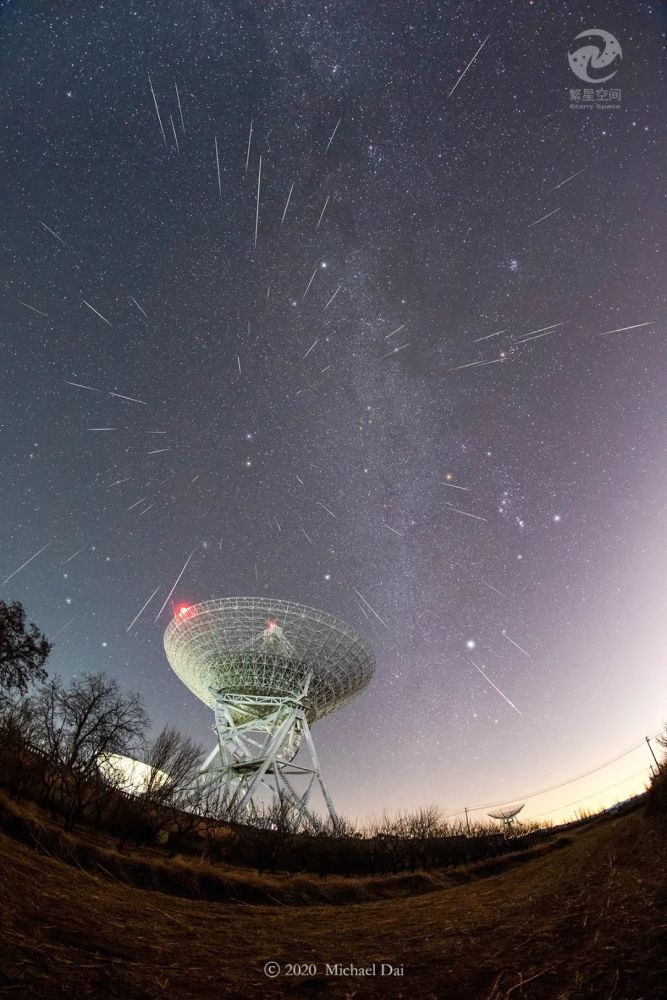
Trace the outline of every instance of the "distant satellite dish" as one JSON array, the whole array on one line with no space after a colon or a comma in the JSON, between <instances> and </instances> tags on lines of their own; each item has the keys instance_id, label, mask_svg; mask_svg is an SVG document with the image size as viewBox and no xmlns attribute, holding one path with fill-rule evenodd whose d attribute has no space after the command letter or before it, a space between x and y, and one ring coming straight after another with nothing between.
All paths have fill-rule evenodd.
<instances>
[{"instance_id":1,"label":"distant satellite dish","mask_svg":"<svg viewBox=\"0 0 667 1000\"><path fill-rule=\"evenodd\" d=\"M490 817L502 821L506 828L510 828L518 813L525 807L525 803L523 803L518 805L505 808L496 812L486 814Z\"/></svg>"}]
</instances>

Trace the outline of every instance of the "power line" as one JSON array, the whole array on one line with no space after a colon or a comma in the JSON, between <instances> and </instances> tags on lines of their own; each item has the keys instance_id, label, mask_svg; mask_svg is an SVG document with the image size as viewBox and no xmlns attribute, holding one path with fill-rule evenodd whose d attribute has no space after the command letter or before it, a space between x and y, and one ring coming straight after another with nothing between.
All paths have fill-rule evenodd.
<instances>
[{"instance_id":1,"label":"power line","mask_svg":"<svg viewBox=\"0 0 667 1000\"><path fill-rule=\"evenodd\" d=\"M467 808L468 812L480 811L486 809L510 804L518 800L526 800L566 786L591 775L607 767L645 745L645 737L634 745L596 767L576 776L552 786L527 794L516 795L509 799L465 808L455 812L448 814L446 818L450 818L464 814ZM660 735L658 731L654 736Z\"/></svg>"},{"instance_id":2,"label":"power line","mask_svg":"<svg viewBox=\"0 0 667 1000\"><path fill-rule=\"evenodd\" d=\"M646 767L640 771L607 787L582 798L539 814L529 817L529 819L537 819L562 809L566 809L592 798L635 778L646 773Z\"/></svg>"}]
</instances>

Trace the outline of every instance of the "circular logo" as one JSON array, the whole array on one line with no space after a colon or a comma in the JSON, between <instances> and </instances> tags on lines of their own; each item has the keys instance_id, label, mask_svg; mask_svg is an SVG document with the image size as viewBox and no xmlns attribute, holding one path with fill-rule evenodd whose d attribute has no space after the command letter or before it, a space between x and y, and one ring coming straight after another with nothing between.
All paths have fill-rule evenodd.
<instances>
[{"instance_id":1,"label":"circular logo","mask_svg":"<svg viewBox=\"0 0 667 1000\"><path fill-rule=\"evenodd\" d=\"M568 62L573 73L581 80L588 83L600 83L609 80L618 72L618 68L605 75L590 75L592 71L605 71L613 62L622 60L622 52L620 44L614 35L604 30L598 29L587 29L576 36L575 42L585 38L590 41L568 54Z\"/></svg>"}]
</instances>

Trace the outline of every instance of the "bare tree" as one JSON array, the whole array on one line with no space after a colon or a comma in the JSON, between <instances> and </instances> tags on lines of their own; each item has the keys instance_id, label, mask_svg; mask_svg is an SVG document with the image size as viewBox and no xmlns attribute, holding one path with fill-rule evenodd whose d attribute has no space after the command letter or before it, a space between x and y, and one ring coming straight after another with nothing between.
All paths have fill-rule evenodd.
<instances>
[{"instance_id":1,"label":"bare tree","mask_svg":"<svg viewBox=\"0 0 667 1000\"><path fill-rule=\"evenodd\" d=\"M49 774L48 791L51 802L65 815L65 828L70 829L83 817L94 779L98 773L101 761L113 754L137 755L144 743L148 719L139 695L122 692L119 684L101 672L74 679L66 688L57 677L44 686L34 699L37 744L47 753Z\"/></svg>"},{"instance_id":2,"label":"bare tree","mask_svg":"<svg viewBox=\"0 0 667 1000\"><path fill-rule=\"evenodd\" d=\"M413 870L418 867L424 868L428 866L432 856L434 843L441 834L443 822L439 808L433 804L432 806L419 808L411 813L407 813L403 818L404 836L406 842L409 867Z\"/></svg>"},{"instance_id":3,"label":"bare tree","mask_svg":"<svg viewBox=\"0 0 667 1000\"><path fill-rule=\"evenodd\" d=\"M26 629L25 610L20 602L16 601L9 605L0 599L0 700L10 692L17 692L22 695L26 694L31 684L45 681L47 675L44 665L52 647L46 638L32 622Z\"/></svg>"},{"instance_id":4,"label":"bare tree","mask_svg":"<svg viewBox=\"0 0 667 1000\"><path fill-rule=\"evenodd\" d=\"M158 803L167 802L176 804L181 800L185 801L196 782L204 749L172 727L164 727L149 744L144 759L150 770L142 795L146 802Z\"/></svg>"},{"instance_id":5,"label":"bare tree","mask_svg":"<svg viewBox=\"0 0 667 1000\"><path fill-rule=\"evenodd\" d=\"M656 773L652 775L647 791L647 810L650 815L659 815L664 816L667 812L667 754L663 753ZM667 751L667 724L657 738L657 742L663 751Z\"/></svg>"},{"instance_id":6,"label":"bare tree","mask_svg":"<svg viewBox=\"0 0 667 1000\"><path fill-rule=\"evenodd\" d=\"M281 796L273 798L268 805L255 807L246 835L249 843L255 850L255 861L259 871L268 870L275 871L284 859L286 850L296 834L303 828L304 821L301 813L291 800Z\"/></svg>"},{"instance_id":7,"label":"bare tree","mask_svg":"<svg viewBox=\"0 0 667 1000\"><path fill-rule=\"evenodd\" d=\"M14 795L20 798L25 792L32 778L34 784L40 764L33 748L35 740L35 713L32 699L13 694L0 699L0 750L2 754L2 781Z\"/></svg>"},{"instance_id":8,"label":"bare tree","mask_svg":"<svg viewBox=\"0 0 667 1000\"><path fill-rule=\"evenodd\" d=\"M200 781L198 785L200 796L198 807L200 822L200 828L206 843L204 854L207 859L213 861L219 861L227 851L236 846L237 838L236 826L239 813L238 806L230 802L229 795L224 793L219 786L212 782Z\"/></svg>"},{"instance_id":9,"label":"bare tree","mask_svg":"<svg viewBox=\"0 0 667 1000\"><path fill-rule=\"evenodd\" d=\"M167 840L174 841L174 835L181 837L195 829L199 821L198 813L202 798L202 789L199 777L199 769L203 751L201 747L172 727L164 727L149 744L143 756L146 766L146 776L142 788L137 790L137 804L140 810L141 820L134 834L137 841L157 838L161 830Z\"/></svg>"}]
</instances>

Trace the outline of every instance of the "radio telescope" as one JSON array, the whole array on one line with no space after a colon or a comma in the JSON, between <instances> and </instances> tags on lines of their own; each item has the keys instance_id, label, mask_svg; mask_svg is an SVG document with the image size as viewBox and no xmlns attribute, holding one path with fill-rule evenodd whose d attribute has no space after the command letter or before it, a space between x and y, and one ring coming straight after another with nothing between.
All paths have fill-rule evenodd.
<instances>
[{"instance_id":1,"label":"radio telescope","mask_svg":"<svg viewBox=\"0 0 667 1000\"><path fill-rule=\"evenodd\" d=\"M178 608L165 632L164 647L170 666L187 687L214 711L217 744L202 765L204 780L217 784L232 816L256 815L262 791L268 788L279 801L292 805L307 824L318 830L322 823L308 806L314 784L319 786L332 824L338 821L323 780L311 733L312 724L346 704L367 686L375 670L375 657L368 643L344 622L313 608L288 601L248 597L231 597Z\"/></svg>"},{"instance_id":2,"label":"radio telescope","mask_svg":"<svg viewBox=\"0 0 667 1000\"><path fill-rule=\"evenodd\" d=\"M488 813L487 815L492 818L503 822L506 834L510 830L515 820L518 813L525 807L525 802L516 806L508 807L493 813Z\"/></svg>"}]
</instances>

